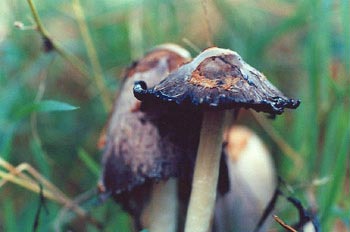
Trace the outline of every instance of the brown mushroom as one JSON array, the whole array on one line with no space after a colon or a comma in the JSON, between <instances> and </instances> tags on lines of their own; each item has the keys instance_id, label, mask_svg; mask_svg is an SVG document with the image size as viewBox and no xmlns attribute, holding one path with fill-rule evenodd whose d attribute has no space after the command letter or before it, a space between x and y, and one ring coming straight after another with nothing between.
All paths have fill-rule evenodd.
<instances>
[{"instance_id":1,"label":"brown mushroom","mask_svg":"<svg viewBox=\"0 0 350 232\"><path fill-rule=\"evenodd\" d=\"M198 109L203 110L204 113L193 179L191 196L186 221L185 232L207 232L210 228L214 207L219 169L222 139L222 134L228 115L224 109L232 109L237 110L242 107L249 108L274 114L281 114L285 108L297 108L300 102L286 97L266 79L264 75L243 61L241 57L234 51L214 47L205 50L193 60L179 68L158 84L151 88L147 88L147 84L143 81L136 82L134 88L134 95L140 100L151 105L158 103L167 103L176 107L185 108L192 111Z\"/></svg>"},{"instance_id":2,"label":"brown mushroom","mask_svg":"<svg viewBox=\"0 0 350 232\"><path fill-rule=\"evenodd\" d=\"M188 113L184 111L172 110L166 107L162 109L158 107L142 103L133 96L133 85L135 81L146 81L150 86L154 85L166 77L169 73L188 60L190 56L186 50L176 45L166 44L155 48L132 66L126 73L125 82L115 103L114 108L107 126L104 141L103 161L102 186L106 193L111 194L136 220L136 229L140 230L145 226L151 226L149 222L153 216L150 212L152 201L157 203L154 199L166 193L168 188L176 190L176 182L172 181L165 183L155 183L160 181L175 177L187 176L191 173L185 173L187 169L181 170L185 165L194 162L198 141L201 116L198 112ZM177 215L176 208L163 206L158 213ZM171 194L176 202L176 192ZM177 120L180 118L186 120L185 122ZM171 222L176 225L176 218ZM168 228L172 227L168 223Z\"/></svg>"}]
</instances>

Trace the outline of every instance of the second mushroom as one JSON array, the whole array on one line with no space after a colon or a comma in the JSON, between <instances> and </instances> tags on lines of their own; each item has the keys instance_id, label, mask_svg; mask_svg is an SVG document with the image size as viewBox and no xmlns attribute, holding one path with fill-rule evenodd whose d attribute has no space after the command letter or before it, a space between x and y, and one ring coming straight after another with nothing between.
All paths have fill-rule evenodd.
<instances>
[{"instance_id":1,"label":"second mushroom","mask_svg":"<svg viewBox=\"0 0 350 232\"><path fill-rule=\"evenodd\" d=\"M180 67L158 84L151 88L147 88L147 84L142 81L136 82L134 86L134 94L139 100L153 104L172 104L183 109L196 110L204 112L194 173L190 201L188 208L185 228L185 232L206 232L210 230L216 196L216 189L219 171L222 138L223 129L233 113L227 110L231 109L237 112L241 107L248 108L273 114L282 114L285 108L298 108L300 100L289 99L268 81L264 75L243 61L241 57L234 51L214 47L205 50L190 62Z\"/></svg>"}]
</instances>

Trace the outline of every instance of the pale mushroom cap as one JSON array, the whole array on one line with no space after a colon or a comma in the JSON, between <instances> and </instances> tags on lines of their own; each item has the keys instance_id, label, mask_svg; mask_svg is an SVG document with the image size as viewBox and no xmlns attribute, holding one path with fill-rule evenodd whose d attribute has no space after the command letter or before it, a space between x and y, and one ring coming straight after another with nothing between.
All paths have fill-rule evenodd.
<instances>
[{"instance_id":1,"label":"pale mushroom cap","mask_svg":"<svg viewBox=\"0 0 350 232\"><path fill-rule=\"evenodd\" d=\"M242 126L234 126L227 132L227 142L226 153L228 157L228 165L230 165L234 172L239 174L242 179L261 204L259 209L263 210L271 198L276 186L276 172L272 158L270 153L259 137L252 131L246 127Z\"/></svg>"},{"instance_id":2,"label":"pale mushroom cap","mask_svg":"<svg viewBox=\"0 0 350 232\"><path fill-rule=\"evenodd\" d=\"M170 43L164 43L166 44L162 44L157 46L152 50L159 50L164 49L175 53L179 55L184 58L189 59L191 58L191 54L185 49L176 44Z\"/></svg>"},{"instance_id":3,"label":"pale mushroom cap","mask_svg":"<svg viewBox=\"0 0 350 232\"><path fill-rule=\"evenodd\" d=\"M260 219L265 209L273 195L276 187L276 172L271 155L259 137L252 131L246 127L242 126L233 126L226 132L225 139L227 145L224 148L224 153L226 157L230 189L226 194L218 198L215 214L215 221L216 231L221 232L232 231L232 230L241 232L250 231L254 231L256 225ZM271 219L262 226L259 231L267 231L268 224L271 222Z\"/></svg>"}]
</instances>

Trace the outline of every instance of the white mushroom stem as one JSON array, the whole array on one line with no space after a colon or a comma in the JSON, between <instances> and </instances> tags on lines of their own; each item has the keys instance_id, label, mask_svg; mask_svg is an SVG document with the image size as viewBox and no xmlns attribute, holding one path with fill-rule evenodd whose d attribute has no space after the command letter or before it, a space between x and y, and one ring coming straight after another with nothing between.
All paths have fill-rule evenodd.
<instances>
[{"instance_id":1,"label":"white mushroom stem","mask_svg":"<svg viewBox=\"0 0 350 232\"><path fill-rule=\"evenodd\" d=\"M141 218L143 227L148 229L151 232L175 232L177 228L178 201L177 196L177 181L175 178L171 178L168 180L153 184L153 187L150 201L148 205L142 214Z\"/></svg>"},{"instance_id":2,"label":"white mushroom stem","mask_svg":"<svg viewBox=\"0 0 350 232\"><path fill-rule=\"evenodd\" d=\"M200 136L200 140L197 155L193 179L192 184L192 188L185 226L185 232L205 232L209 231L211 225L216 197L217 187L223 137L223 131L227 121L229 111L206 111L204 114Z\"/></svg>"}]
</instances>

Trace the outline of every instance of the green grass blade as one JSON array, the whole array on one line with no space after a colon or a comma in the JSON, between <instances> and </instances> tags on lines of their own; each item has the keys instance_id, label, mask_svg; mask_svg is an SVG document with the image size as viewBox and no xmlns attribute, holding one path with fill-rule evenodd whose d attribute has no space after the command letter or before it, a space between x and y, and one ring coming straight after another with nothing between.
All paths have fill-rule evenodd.
<instances>
[{"instance_id":1,"label":"green grass blade","mask_svg":"<svg viewBox=\"0 0 350 232\"><path fill-rule=\"evenodd\" d=\"M16 216L14 208L12 199L8 199L4 201L3 202L3 212L2 212L4 216L3 221L3 227L4 231L14 232L17 231L16 220Z\"/></svg>"},{"instance_id":2,"label":"green grass blade","mask_svg":"<svg viewBox=\"0 0 350 232\"><path fill-rule=\"evenodd\" d=\"M341 7L340 7L342 11L341 17L343 26L343 36L345 48L344 51L344 61L346 69L347 74L349 75L350 73L350 22L350 1L348 0L342 0L341 3Z\"/></svg>"},{"instance_id":3,"label":"green grass blade","mask_svg":"<svg viewBox=\"0 0 350 232\"><path fill-rule=\"evenodd\" d=\"M340 142L340 141L335 139L339 133L339 129L342 129L344 125L340 123L344 113L344 110L340 107L335 107L329 114L326 127L325 133L325 137L323 145L322 159L321 160L320 169L319 173L320 177L325 177L323 176L329 175L332 170L334 157L334 153ZM339 102L338 101L336 105L343 105Z\"/></svg>"},{"instance_id":4,"label":"green grass blade","mask_svg":"<svg viewBox=\"0 0 350 232\"><path fill-rule=\"evenodd\" d=\"M80 159L91 172L97 177L101 176L100 175L100 168L99 164L96 163L90 156L86 151L81 148L78 151L78 155Z\"/></svg>"},{"instance_id":5,"label":"green grass blade","mask_svg":"<svg viewBox=\"0 0 350 232\"><path fill-rule=\"evenodd\" d=\"M35 111L40 112L44 112L61 111L69 111L78 109L79 107L74 106L67 103L53 100L43 100L36 104L35 105Z\"/></svg>"},{"instance_id":6,"label":"green grass blade","mask_svg":"<svg viewBox=\"0 0 350 232\"><path fill-rule=\"evenodd\" d=\"M15 113L15 118L18 120L22 118L26 117L35 112L44 112L65 111L70 111L78 109L80 107L76 107L67 103L53 100L45 100L38 102L30 103L19 108Z\"/></svg>"},{"instance_id":7,"label":"green grass blade","mask_svg":"<svg viewBox=\"0 0 350 232\"><path fill-rule=\"evenodd\" d=\"M41 143L38 139L33 138L30 143L30 148L33 155L34 160L39 170L45 177L50 178L51 170L51 168L48 162L48 159L45 153L42 148Z\"/></svg>"},{"instance_id":8,"label":"green grass blade","mask_svg":"<svg viewBox=\"0 0 350 232\"><path fill-rule=\"evenodd\" d=\"M329 186L327 197L323 207L322 213L323 212L321 221L324 226L326 228L325 232L326 231L331 231L326 229L328 228L329 230L331 225L330 223L330 219L332 219L332 213L333 208L340 196L346 173L347 155L349 151L349 139L350 141L349 131L348 131L342 142L341 149L336 160L336 166L334 172L334 177L332 180L332 184L330 188Z\"/></svg>"},{"instance_id":9,"label":"green grass blade","mask_svg":"<svg viewBox=\"0 0 350 232\"><path fill-rule=\"evenodd\" d=\"M315 0L317 1L313 1L313 10L311 10L310 15L311 21L309 25L310 29L308 36L305 61L308 75L308 100L307 104L309 104L308 115L309 119L308 128L309 135L308 144L308 159L309 165L308 169L311 178L316 172L318 157L320 152L319 145L320 128L319 126L322 122L321 113L324 113L329 105L329 66L331 57L330 50L330 38L329 19L331 10L330 9L331 5L327 2L322 2Z\"/></svg>"}]
</instances>

